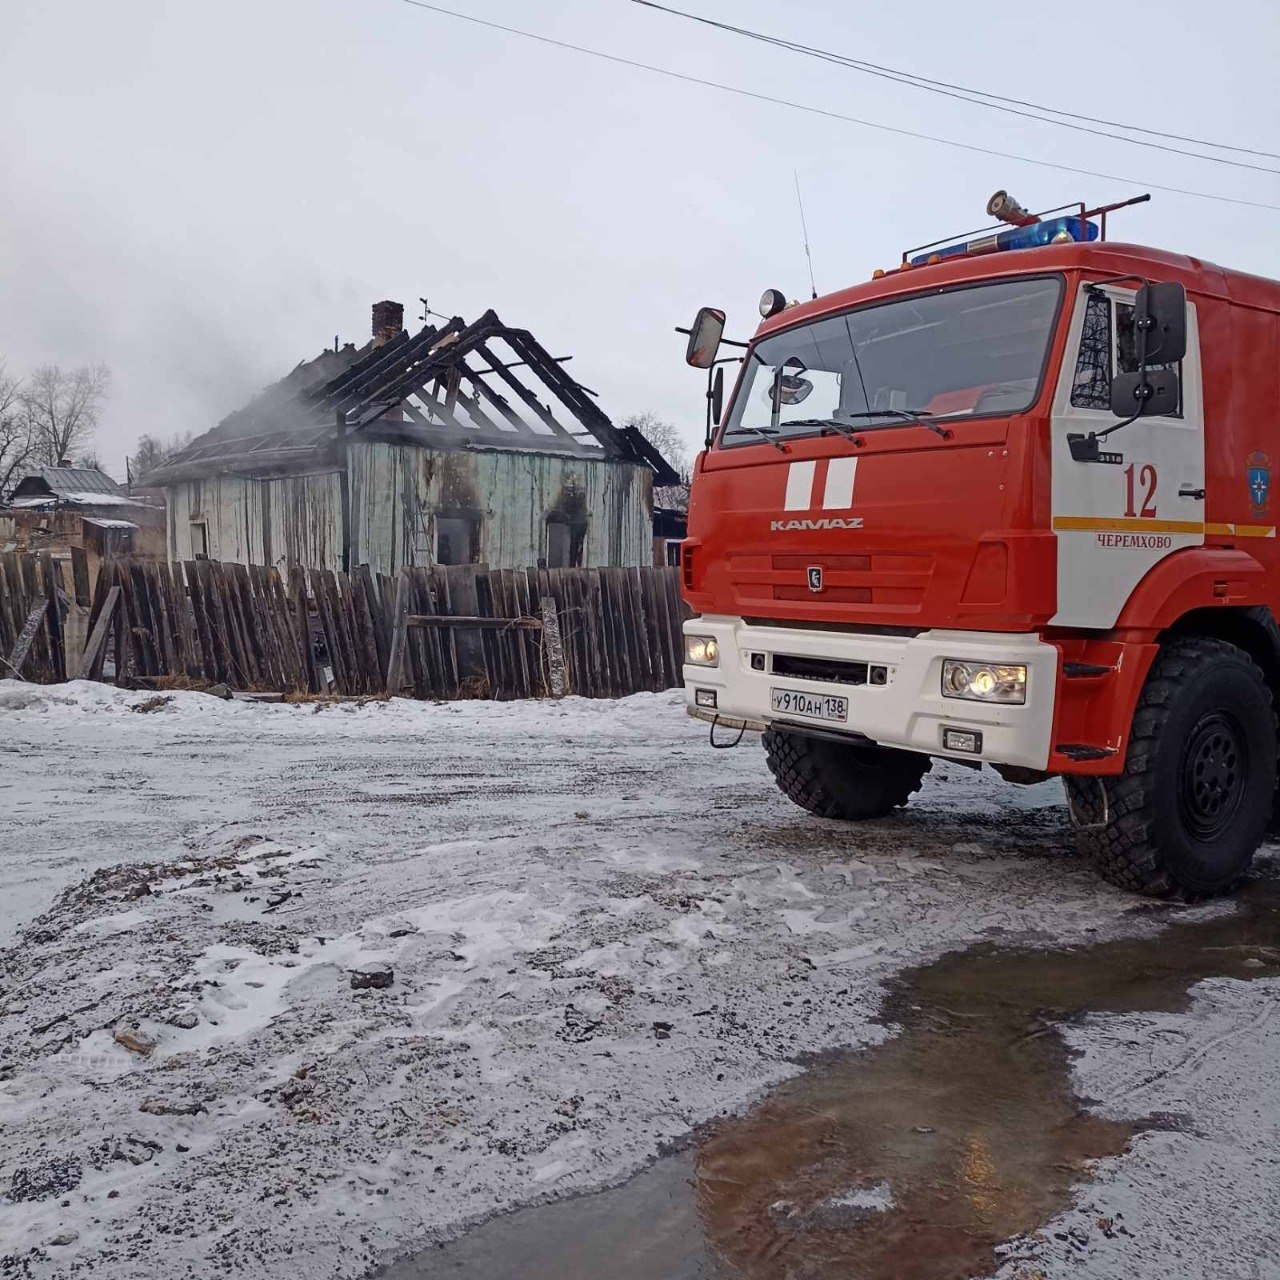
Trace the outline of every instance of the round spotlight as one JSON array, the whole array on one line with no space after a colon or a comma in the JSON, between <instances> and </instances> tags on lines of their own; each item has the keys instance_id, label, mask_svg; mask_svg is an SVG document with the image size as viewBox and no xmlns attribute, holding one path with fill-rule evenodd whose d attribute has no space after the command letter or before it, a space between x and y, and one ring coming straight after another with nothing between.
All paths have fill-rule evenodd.
<instances>
[{"instance_id":1,"label":"round spotlight","mask_svg":"<svg viewBox=\"0 0 1280 1280\"><path fill-rule=\"evenodd\" d=\"M762 294L759 305L759 310L762 317L766 319L781 312L787 305L786 296L778 289L768 289Z\"/></svg>"}]
</instances>

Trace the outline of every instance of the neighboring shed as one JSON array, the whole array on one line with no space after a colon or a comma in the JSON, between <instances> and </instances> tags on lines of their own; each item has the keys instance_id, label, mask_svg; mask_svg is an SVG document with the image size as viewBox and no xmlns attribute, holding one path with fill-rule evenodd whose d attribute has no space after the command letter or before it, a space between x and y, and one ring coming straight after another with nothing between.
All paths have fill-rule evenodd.
<instances>
[{"instance_id":1,"label":"neighboring shed","mask_svg":"<svg viewBox=\"0 0 1280 1280\"><path fill-rule=\"evenodd\" d=\"M527 331L508 327L490 310L472 325L457 318L411 335L401 329L403 309L393 302L374 306L374 340L358 351L348 345L304 364L141 480L166 490L169 556L338 569L364 563L385 574L413 564L485 562L496 568L642 565L653 561L652 489L675 481L675 472L636 430L616 428L592 397Z\"/></svg>"},{"instance_id":2,"label":"neighboring shed","mask_svg":"<svg viewBox=\"0 0 1280 1280\"><path fill-rule=\"evenodd\" d=\"M161 558L166 554L164 509L160 504L131 496L117 482L95 467L42 467L24 476L15 487L6 507L0 508L0 550L49 551L56 558L69 559L72 547L86 550L91 575L96 573L96 562L113 554L124 554L139 558Z\"/></svg>"}]
</instances>

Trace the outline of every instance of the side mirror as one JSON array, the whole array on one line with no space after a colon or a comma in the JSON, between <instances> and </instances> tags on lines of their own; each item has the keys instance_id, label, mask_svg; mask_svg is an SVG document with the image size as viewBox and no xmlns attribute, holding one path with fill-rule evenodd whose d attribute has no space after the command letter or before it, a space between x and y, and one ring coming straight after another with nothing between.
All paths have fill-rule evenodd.
<instances>
[{"instance_id":1,"label":"side mirror","mask_svg":"<svg viewBox=\"0 0 1280 1280\"><path fill-rule=\"evenodd\" d=\"M699 311L690 331L685 361L692 367L708 370L714 365L725 327L726 316L723 311L703 306Z\"/></svg>"},{"instance_id":2,"label":"side mirror","mask_svg":"<svg viewBox=\"0 0 1280 1280\"><path fill-rule=\"evenodd\" d=\"M1181 284L1174 282L1146 284L1137 292L1134 318L1138 336L1146 335L1145 356L1147 364L1174 364L1183 359L1186 349L1186 290Z\"/></svg>"},{"instance_id":3,"label":"side mirror","mask_svg":"<svg viewBox=\"0 0 1280 1280\"><path fill-rule=\"evenodd\" d=\"M1179 382L1177 374L1173 369L1149 369L1144 372L1122 373L1113 378L1111 389L1111 412L1117 417L1128 419L1138 416L1158 416L1176 413L1179 402Z\"/></svg>"},{"instance_id":4,"label":"side mirror","mask_svg":"<svg viewBox=\"0 0 1280 1280\"><path fill-rule=\"evenodd\" d=\"M713 428L720 423L723 410L724 386L724 367L718 367L712 380L710 395L711 407L711 424Z\"/></svg>"}]
</instances>

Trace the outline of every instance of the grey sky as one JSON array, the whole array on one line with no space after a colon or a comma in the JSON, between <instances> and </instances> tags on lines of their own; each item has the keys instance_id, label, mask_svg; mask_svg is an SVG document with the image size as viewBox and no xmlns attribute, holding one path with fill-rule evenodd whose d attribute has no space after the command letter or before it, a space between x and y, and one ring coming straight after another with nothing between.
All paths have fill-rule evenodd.
<instances>
[{"instance_id":1,"label":"grey sky","mask_svg":"<svg viewBox=\"0 0 1280 1280\"><path fill-rule=\"evenodd\" d=\"M763 287L808 293L791 170L800 170L820 290L845 286L893 263L903 247L980 225L986 196L1003 185L1030 207L1127 197L1153 181L1280 204L1280 178L1092 138L875 80L646 11L623 0L455 0L452 8L611 52L910 129L1124 176L1128 182L1076 177L831 121L608 64L386 0L7 0L0 43L0 353L15 373L41 362L108 361L116 381L97 449L115 472L139 434L203 430L261 386L334 339L364 340L371 302L385 296L472 318L489 305L563 355L615 418L649 408L680 423L692 444L700 436L701 386L672 330L705 301L728 308L732 333L748 334ZM918 73L1170 131L1278 151L1280 24L1272 0L1071 5L852 4L844 0L689 0L678 6ZM1114 234L1280 277L1280 214L1157 193L1151 205L1123 215Z\"/></svg>"}]
</instances>

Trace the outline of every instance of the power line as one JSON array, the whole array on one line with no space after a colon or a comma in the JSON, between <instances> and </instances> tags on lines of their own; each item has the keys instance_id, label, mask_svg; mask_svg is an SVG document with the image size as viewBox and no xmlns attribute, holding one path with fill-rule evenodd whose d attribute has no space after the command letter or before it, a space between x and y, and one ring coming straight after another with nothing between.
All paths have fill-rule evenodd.
<instances>
[{"instance_id":1,"label":"power line","mask_svg":"<svg viewBox=\"0 0 1280 1280\"><path fill-rule=\"evenodd\" d=\"M1185 136L1077 113L931 78L824 50L670 7L652 0L630 0L635 4L674 16L906 85L1015 115L1137 145L1146 146L1190 157L1280 175L1280 170L1184 150L1070 123L1080 121L1190 144L1265 158L1280 160L1280 154Z\"/></svg>"},{"instance_id":2,"label":"power line","mask_svg":"<svg viewBox=\"0 0 1280 1280\"><path fill-rule=\"evenodd\" d=\"M646 71L685 83L697 85L742 97L892 134L952 147L973 153L1059 171L1186 196L1239 206L1280 211L1280 205L1182 188L1042 160L889 125L699 77L563 41L544 35L462 13L420 0L401 0L407 5L608 62Z\"/></svg>"}]
</instances>

